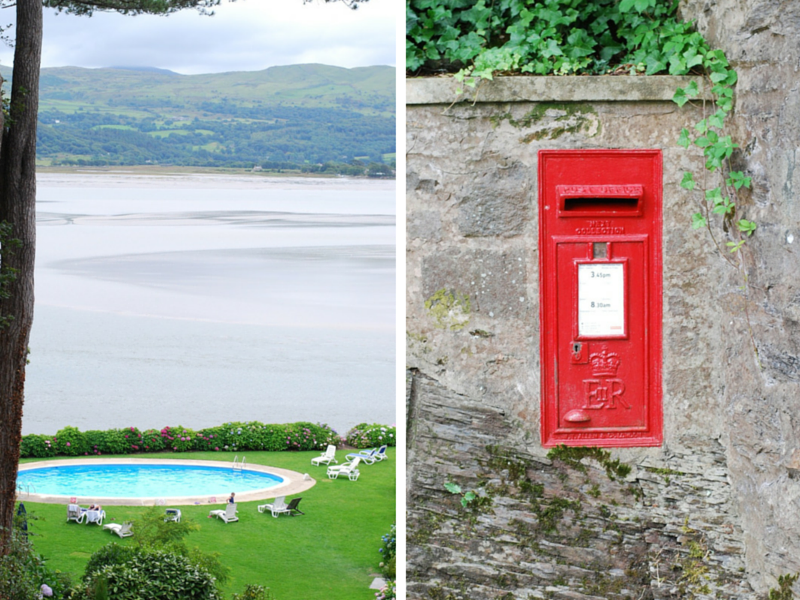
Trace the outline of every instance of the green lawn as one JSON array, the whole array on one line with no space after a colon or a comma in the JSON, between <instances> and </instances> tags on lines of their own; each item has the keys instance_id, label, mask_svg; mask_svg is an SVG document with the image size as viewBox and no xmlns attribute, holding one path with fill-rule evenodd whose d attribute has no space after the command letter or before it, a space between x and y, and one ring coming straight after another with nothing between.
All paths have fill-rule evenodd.
<instances>
[{"instance_id":1,"label":"green lawn","mask_svg":"<svg viewBox=\"0 0 800 600\"><path fill-rule=\"evenodd\" d=\"M318 481L314 487L301 494L303 516L274 518L257 512L257 505L267 501L238 503L240 521L226 524L217 519L208 519L209 506L181 506L183 518L190 518L200 525L200 530L190 534L185 541L206 551L221 552L221 561L231 569L231 578L224 590L227 594L241 591L246 583L257 583L270 587L277 600L353 600L374 598L374 592L367 589L374 577L379 575L381 537L396 519L395 448L389 448L388 460L360 468L361 476L355 483L346 479L328 480L325 475L325 467L313 467L309 460L319 452L247 452L247 463L274 466L311 474ZM26 508L40 518L30 523L36 550L47 558L50 568L70 573L75 580L81 576L88 559L95 550L112 541L127 544L135 543L135 537L121 539L95 526L66 522L66 505L26 503ZM191 452L193 453L138 455L144 457L233 461L233 453ZM144 507L123 507L107 506L107 520L118 522L134 519L144 511ZM345 452L341 450L337 452L341 464Z\"/></svg>"}]
</instances>

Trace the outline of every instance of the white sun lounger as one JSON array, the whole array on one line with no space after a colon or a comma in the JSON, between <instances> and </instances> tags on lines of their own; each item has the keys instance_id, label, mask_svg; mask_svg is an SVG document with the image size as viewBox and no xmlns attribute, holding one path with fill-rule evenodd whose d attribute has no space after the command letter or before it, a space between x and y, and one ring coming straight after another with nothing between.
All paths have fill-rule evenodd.
<instances>
[{"instance_id":1,"label":"white sun lounger","mask_svg":"<svg viewBox=\"0 0 800 600\"><path fill-rule=\"evenodd\" d=\"M101 526L106 515L104 510L86 510L84 520L85 518L85 524L95 523Z\"/></svg>"},{"instance_id":2,"label":"white sun lounger","mask_svg":"<svg viewBox=\"0 0 800 600\"><path fill-rule=\"evenodd\" d=\"M326 451L322 453L319 457L315 457L311 459L311 464L318 466L322 464L328 465L332 462L335 463L339 462L335 458L336 445L328 445Z\"/></svg>"},{"instance_id":3,"label":"white sun lounger","mask_svg":"<svg viewBox=\"0 0 800 600\"><path fill-rule=\"evenodd\" d=\"M346 474L351 481L356 481L360 474L357 467L362 457L355 457L352 462L337 466L328 466L327 474L330 479L337 479L339 475Z\"/></svg>"},{"instance_id":4,"label":"white sun lounger","mask_svg":"<svg viewBox=\"0 0 800 600\"><path fill-rule=\"evenodd\" d=\"M261 505L258 506L258 512L263 513L270 510L272 516L277 518L278 514L286 509L285 496L280 496L275 498L273 503Z\"/></svg>"},{"instance_id":5,"label":"white sun lounger","mask_svg":"<svg viewBox=\"0 0 800 600\"><path fill-rule=\"evenodd\" d=\"M210 511L210 516L214 516L219 518L226 523L238 521L238 516L236 516L236 503L227 503L225 510L214 510Z\"/></svg>"},{"instance_id":6,"label":"white sun lounger","mask_svg":"<svg viewBox=\"0 0 800 600\"><path fill-rule=\"evenodd\" d=\"M122 538L132 536L134 535L131 522L127 522L122 524L110 523L103 525L103 529L106 529L117 535Z\"/></svg>"},{"instance_id":7,"label":"white sun lounger","mask_svg":"<svg viewBox=\"0 0 800 600\"><path fill-rule=\"evenodd\" d=\"M181 510L173 508L167 508L165 514L164 521L167 522L171 521L180 523L181 519Z\"/></svg>"},{"instance_id":8,"label":"white sun lounger","mask_svg":"<svg viewBox=\"0 0 800 600\"><path fill-rule=\"evenodd\" d=\"M367 451L363 451L356 453L351 453L346 455L346 459L349 460L358 457L365 463L369 465L386 459L386 451L387 445Z\"/></svg>"}]
</instances>

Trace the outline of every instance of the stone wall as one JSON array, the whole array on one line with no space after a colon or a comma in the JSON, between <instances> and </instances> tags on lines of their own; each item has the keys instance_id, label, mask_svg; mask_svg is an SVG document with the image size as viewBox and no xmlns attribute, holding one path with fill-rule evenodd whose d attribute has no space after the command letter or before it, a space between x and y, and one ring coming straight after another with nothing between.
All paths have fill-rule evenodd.
<instances>
[{"instance_id":1,"label":"stone wall","mask_svg":"<svg viewBox=\"0 0 800 600\"><path fill-rule=\"evenodd\" d=\"M743 171L753 177L753 193L749 199L748 216L760 224L753 241L749 272L753 291L751 310L754 336L761 365L756 364L746 346L737 342L748 333L735 303L721 304L724 346L724 415L727 432L727 456L736 505L745 531L747 570L753 585L760 589L773 584L776 573L800 572L800 276L800 201L800 169L796 169L800 147L800 4L794 0L692 0L681 3L684 18L694 19L710 44L723 49L740 76L736 88L735 124L744 150L737 158Z\"/></svg>"},{"instance_id":2,"label":"stone wall","mask_svg":"<svg viewBox=\"0 0 800 600\"><path fill-rule=\"evenodd\" d=\"M691 230L692 198L678 184L685 169L700 171L701 157L674 144L681 129L701 119L702 107L680 109L668 99L680 84L672 78L575 78L504 78L479 90L476 98L450 105L455 95L450 80L407 81L407 206L408 522L408 597L441 599L584 598L753 598L775 584L777 575L797 569L800 554L754 557L751 544L780 545L790 554L800 536L790 527L779 535L761 525L777 526L778 511L797 501L798 494L779 499L758 487L769 468L780 475L768 480L788 491L793 482L785 455L794 440L786 386L794 385L791 333L774 336L774 351L760 350L761 360L777 366L759 372L741 311L745 297L705 235ZM664 156L664 310L663 337L664 444L660 448L548 453L539 441L539 347L537 181L537 151L542 148L661 148ZM792 262L785 247L790 228L768 233L769 225L759 235L778 235L773 257L775 275ZM767 406L765 389L783 399ZM447 491L445 482L459 484L461 493ZM747 423L754 410L760 423ZM782 291L786 303L798 300Z\"/></svg>"}]
</instances>

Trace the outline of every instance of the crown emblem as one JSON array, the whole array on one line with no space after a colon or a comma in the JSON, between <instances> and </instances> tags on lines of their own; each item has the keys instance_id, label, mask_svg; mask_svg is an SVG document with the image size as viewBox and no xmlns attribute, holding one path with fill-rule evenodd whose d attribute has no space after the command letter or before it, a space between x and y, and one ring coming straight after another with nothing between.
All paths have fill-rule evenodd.
<instances>
[{"instance_id":1,"label":"crown emblem","mask_svg":"<svg viewBox=\"0 0 800 600\"><path fill-rule=\"evenodd\" d=\"M592 375L596 377L604 376L607 377L615 377L621 362L618 354L612 352L608 352L607 348L603 347L599 353L591 354L589 359Z\"/></svg>"}]
</instances>

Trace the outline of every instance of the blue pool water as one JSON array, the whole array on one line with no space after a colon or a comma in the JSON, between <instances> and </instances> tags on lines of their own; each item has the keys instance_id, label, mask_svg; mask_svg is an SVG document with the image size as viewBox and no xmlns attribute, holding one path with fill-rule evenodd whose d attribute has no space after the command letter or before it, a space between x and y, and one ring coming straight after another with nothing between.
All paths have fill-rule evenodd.
<instances>
[{"instance_id":1,"label":"blue pool water","mask_svg":"<svg viewBox=\"0 0 800 600\"><path fill-rule=\"evenodd\" d=\"M70 465L49 467L20 471L18 478L18 488L25 492L47 495L55 495L86 498L158 498L200 496L218 496L221 502L231 492L237 493L268 488L282 483L283 479L279 476L249 470L233 471L231 467L215 467L168 464L163 465L151 464L93 464L89 465Z\"/></svg>"}]
</instances>

